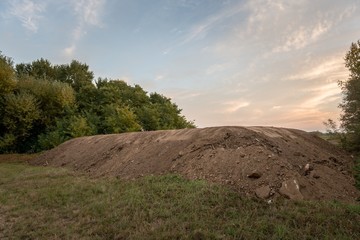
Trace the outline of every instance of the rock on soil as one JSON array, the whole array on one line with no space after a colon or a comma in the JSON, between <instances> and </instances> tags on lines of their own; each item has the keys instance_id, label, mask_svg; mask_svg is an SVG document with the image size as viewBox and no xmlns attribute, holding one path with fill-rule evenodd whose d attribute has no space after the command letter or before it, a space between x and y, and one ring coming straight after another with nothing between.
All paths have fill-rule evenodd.
<instances>
[{"instance_id":1,"label":"rock on soil","mask_svg":"<svg viewBox=\"0 0 360 240\"><path fill-rule=\"evenodd\" d=\"M360 195L359 191L354 186L354 180L351 175L353 160L348 154L316 136L300 130L270 127L214 127L212 128L172 130L162 131L128 133L83 137L70 140L36 158L32 163L39 165L62 166L87 173L93 176L114 176L124 179L131 179L152 174L162 174L173 173L180 174L190 179L205 179L212 182L230 185L238 191L247 195L257 196L264 199L282 196L292 199L334 199L353 203Z\"/></svg>"}]
</instances>

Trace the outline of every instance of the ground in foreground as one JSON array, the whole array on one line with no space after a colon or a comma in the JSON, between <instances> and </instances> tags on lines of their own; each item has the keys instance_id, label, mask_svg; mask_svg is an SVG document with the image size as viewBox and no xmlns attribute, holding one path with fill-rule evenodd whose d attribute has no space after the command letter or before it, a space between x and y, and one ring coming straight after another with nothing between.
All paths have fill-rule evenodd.
<instances>
[{"instance_id":1,"label":"ground in foreground","mask_svg":"<svg viewBox=\"0 0 360 240\"><path fill-rule=\"evenodd\" d=\"M271 204L256 199L244 198L227 187L198 180L188 180L176 175L150 176L130 181L108 177L104 178L93 178L62 168L34 167L18 163L0 163L0 239L163 239L326 239L355 239L360 231L360 206L344 204L336 201L289 201L279 199Z\"/></svg>"},{"instance_id":2,"label":"ground in foreground","mask_svg":"<svg viewBox=\"0 0 360 240\"><path fill-rule=\"evenodd\" d=\"M152 175L178 174L188 179L197 180L205 180L213 183L227 185L244 195L253 196L268 200L273 200L283 196L298 200L336 200L344 202L355 202L360 196L360 191L355 188L355 181L353 177L353 165L354 159L347 153L315 135L300 130L270 127L228 127L215 127L199 129L187 129L102 135L83 137L70 140L51 150L45 152L30 163L40 166L64 167L96 177L110 176L127 180Z\"/></svg>"}]
</instances>

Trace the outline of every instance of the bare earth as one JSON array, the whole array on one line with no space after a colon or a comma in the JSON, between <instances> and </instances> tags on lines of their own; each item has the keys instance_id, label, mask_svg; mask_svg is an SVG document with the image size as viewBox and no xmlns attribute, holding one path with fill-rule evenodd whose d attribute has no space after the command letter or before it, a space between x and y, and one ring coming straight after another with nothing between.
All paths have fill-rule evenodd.
<instances>
[{"instance_id":1,"label":"bare earth","mask_svg":"<svg viewBox=\"0 0 360 240\"><path fill-rule=\"evenodd\" d=\"M205 179L212 182L230 185L241 193L269 200L282 196L292 199L331 199L349 202L353 202L360 197L360 193L354 186L354 180L351 175L353 159L346 153L316 136L300 130L270 127L215 127L211 128L174 130L103 135L84 137L70 140L55 148L44 153L31 162L36 165L62 166L87 173L95 177L108 176L114 176L124 179L132 179L146 175L174 173L180 174L190 179Z\"/></svg>"}]
</instances>

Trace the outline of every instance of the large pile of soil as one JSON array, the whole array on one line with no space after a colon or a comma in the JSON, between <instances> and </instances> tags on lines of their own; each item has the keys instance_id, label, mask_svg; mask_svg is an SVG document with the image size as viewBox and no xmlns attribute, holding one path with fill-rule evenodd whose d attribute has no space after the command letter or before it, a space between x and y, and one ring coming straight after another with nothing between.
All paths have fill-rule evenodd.
<instances>
[{"instance_id":1,"label":"large pile of soil","mask_svg":"<svg viewBox=\"0 0 360 240\"><path fill-rule=\"evenodd\" d=\"M213 128L173 130L165 131L143 132L92 136L73 139L41 155L32 162L38 165L63 166L88 173L94 176L115 176L125 179L130 179L151 174L177 173L191 179L205 179L212 182L228 184L244 194L270 200L282 196L292 199L333 199L350 202L356 200L360 195L358 190L354 186L354 180L351 176L353 159L347 154L334 146L314 135L299 130L269 127L215 127Z\"/></svg>"}]
</instances>

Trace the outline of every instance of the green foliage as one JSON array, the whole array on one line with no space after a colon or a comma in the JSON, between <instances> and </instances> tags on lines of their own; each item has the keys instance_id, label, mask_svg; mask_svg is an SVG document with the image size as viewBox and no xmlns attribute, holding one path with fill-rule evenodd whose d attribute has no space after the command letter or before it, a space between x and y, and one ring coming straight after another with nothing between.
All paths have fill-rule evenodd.
<instances>
[{"instance_id":1,"label":"green foliage","mask_svg":"<svg viewBox=\"0 0 360 240\"><path fill-rule=\"evenodd\" d=\"M13 68L13 63L11 59L3 55L2 54L0 50L0 94L4 94L12 92L16 84L15 79L15 72Z\"/></svg>"},{"instance_id":2,"label":"green foliage","mask_svg":"<svg viewBox=\"0 0 360 240\"><path fill-rule=\"evenodd\" d=\"M149 94L138 85L132 86L123 81L99 78L95 85L93 84L94 76L87 65L78 61L74 60L69 64L53 65L46 59L41 59L28 63L17 64L14 70L12 60L0 54L0 152L24 152L39 151L51 148L71 138L96 134L120 133L131 131L169 129L195 127L193 123L186 120L181 114L181 109L168 98L156 93Z\"/></svg>"},{"instance_id":3,"label":"green foliage","mask_svg":"<svg viewBox=\"0 0 360 240\"><path fill-rule=\"evenodd\" d=\"M186 120L185 117L180 115L181 111L176 104L171 102L171 99L157 93L154 93L150 94L150 100L153 105L154 105L156 110L157 110L158 114L162 118L159 118L159 129L170 129L187 128L191 128L195 127L193 123Z\"/></svg>"},{"instance_id":4,"label":"green foliage","mask_svg":"<svg viewBox=\"0 0 360 240\"><path fill-rule=\"evenodd\" d=\"M86 118L82 116L70 116L66 125L63 126L64 130L64 133L72 138L73 138L95 134L95 129L92 128L89 124Z\"/></svg>"},{"instance_id":5,"label":"green foliage","mask_svg":"<svg viewBox=\"0 0 360 240\"><path fill-rule=\"evenodd\" d=\"M350 73L348 80L342 81L339 82L342 89L343 95L343 100L340 106L343 111L341 118L341 125L346 133L346 141L345 139L346 146L349 150L360 151L360 40L356 43L352 43L349 51L345 57L345 66L349 69Z\"/></svg>"},{"instance_id":6,"label":"green foliage","mask_svg":"<svg viewBox=\"0 0 360 240\"><path fill-rule=\"evenodd\" d=\"M96 127L88 122L87 118L79 115L73 115L69 113L69 114L62 118L56 120L56 127L51 128L47 132L43 133L38 136L38 142L37 146L38 150L45 150L50 149L72 138L92 135L96 133Z\"/></svg>"},{"instance_id":7,"label":"green foliage","mask_svg":"<svg viewBox=\"0 0 360 240\"><path fill-rule=\"evenodd\" d=\"M75 93L71 86L65 83L60 82L56 81L52 81L45 79L35 79L31 77L21 77L18 82L18 89L28 92L37 98L39 102L39 106L42 111L41 121L44 126L50 126L55 123L55 119L64 115L67 109L75 107Z\"/></svg>"},{"instance_id":8,"label":"green foliage","mask_svg":"<svg viewBox=\"0 0 360 240\"><path fill-rule=\"evenodd\" d=\"M103 111L104 121L103 125L104 129L104 133L120 133L134 131L139 131L142 127L137 123L135 114L129 109L125 107L121 107L114 104L110 104L103 107Z\"/></svg>"},{"instance_id":9,"label":"green foliage","mask_svg":"<svg viewBox=\"0 0 360 240\"><path fill-rule=\"evenodd\" d=\"M22 76L24 75L31 76L35 78L41 78L39 79L46 78L51 78L55 79L56 75L56 73L53 67L49 61L45 59L41 58L41 59L34 61L30 64L31 63L26 64L22 63L16 65L16 72L18 76Z\"/></svg>"},{"instance_id":10,"label":"green foliage","mask_svg":"<svg viewBox=\"0 0 360 240\"><path fill-rule=\"evenodd\" d=\"M0 163L0 206L7 211L2 211L0 229L0 239L25 239L267 239L357 239L360 231L360 206L336 202L318 201L276 201L271 204L254 199L246 198L226 187L197 180L188 180L176 175L149 176L131 181L120 180L113 178L90 178L65 169L45 167L33 167L21 164Z\"/></svg>"},{"instance_id":11,"label":"green foliage","mask_svg":"<svg viewBox=\"0 0 360 240\"><path fill-rule=\"evenodd\" d=\"M1 137L0 138L0 152L2 153L6 153L11 152L17 150L15 149L16 143L16 137L12 134L6 133Z\"/></svg>"},{"instance_id":12,"label":"green foliage","mask_svg":"<svg viewBox=\"0 0 360 240\"><path fill-rule=\"evenodd\" d=\"M24 137L28 136L30 130L33 126L34 122L40 118L40 112L36 98L32 95L25 92L22 92L18 94L11 93L4 96L5 104L4 111L3 124L5 128L9 133L13 133L18 137Z\"/></svg>"},{"instance_id":13,"label":"green foliage","mask_svg":"<svg viewBox=\"0 0 360 240\"><path fill-rule=\"evenodd\" d=\"M38 137L37 143L37 147L39 151L43 150L47 150L53 148L66 141L67 140L68 140L60 130L52 130L54 131L49 131L45 133L41 133Z\"/></svg>"}]
</instances>

